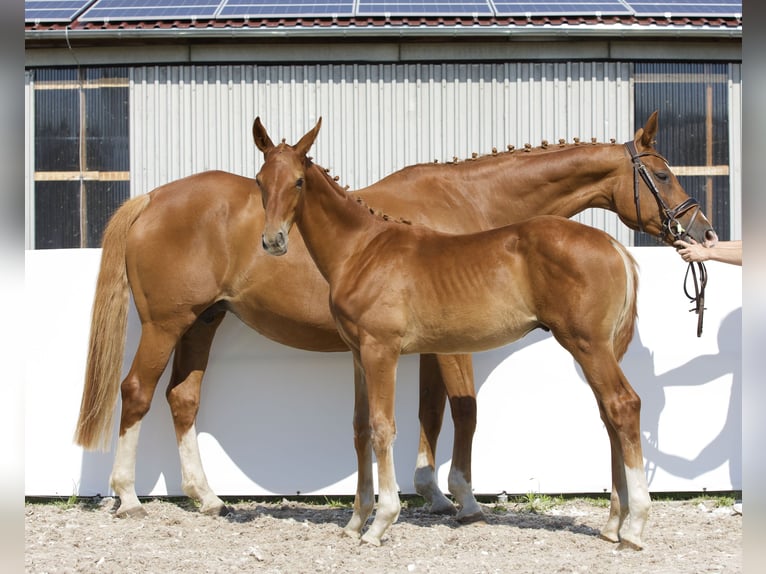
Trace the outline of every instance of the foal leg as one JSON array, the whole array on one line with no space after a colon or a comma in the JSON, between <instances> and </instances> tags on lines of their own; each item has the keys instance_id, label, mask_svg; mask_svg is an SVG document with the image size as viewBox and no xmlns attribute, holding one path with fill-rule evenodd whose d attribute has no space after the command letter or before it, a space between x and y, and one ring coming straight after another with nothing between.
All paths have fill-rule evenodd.
<instances>
[{"instance_id":1,"label":"foal leg","mask_svg":"<svg viewBox=\"0 0 766 574\"><path fill-rule=\"evenodd\" d=\"M362 341L361 354L368 394L372 445L378 465L378 480L379 492L377 509L372 524L362 537L363 541L377 546L381 545L381 538L390 525L398 519L401 507L394 467L393 446L396 430L394 415L395 401L396 370L398 359L398 353L391 350L391 346L381 345L374 341Z\"/></svg>"},{"instance_id":2,"label":"foal leg","mask_svg":"<svg viewBox=\"0 0 766 574\"><path fill-rule=\"evenodd\" d=\"M372 450L368 395L364 374L356 357L354 363L354 376L355 394L353 424L354 434L354 444L356 452L358 465L357 478L357 489L354 502L352 517L344 529L344 533L353 538L359 538L363 527L372 513L374 506L374 488L372 470Z\"/></svg>"},{"instance_id":3,"label":"foal leg","mask_svg":"<svg viewBox=\"0 0 766 574\"><path fill-rule=\"evenodd\" d=\"M110 481L111 487L119 498L120 503L116 513L117 517L132 516L145 516L146 512L138 499L135 489L135 472L137 448L141 422L149 409L158 380L164 370L179 335L164 331L152 324L145 324L142 328L142 332L137 351L130 370L121 387L122 408L118 441Z\"/></svg>"},{"instance_id":4,"label":"foal leg","mask_svg":"<svg viewBox=\"0 0 766 574\"><path fill-rule=\"evenodd\" d=\"M208 363L210 350L216 330L225 316L225 311L211 311L202 314L187 332L183 336L176 347L171 378L166 392L166 396L173 418L181 465L182 489L186 495L201 502L200 512L212 515L225 515L230 511L209 486L203 467L199 450L195 424L200 402L200 391L203 377Z\"/></svg>"},{"instance_id":5,"label":"foal leg","mask_svg":"<svg viewBox=\"0 0 766 574\"><path fill-rule=\"evenodd\" d=\"M609 520L602 533L603 538L615 540L615 523L619 524L621 547L643 548L642 536L651 503L643 463L640 429L640 399L628 382L611 351L593 349L590 353L576 356L595 395L610 437L612 456L613 489Z\"/></svg>"}]
</instances>

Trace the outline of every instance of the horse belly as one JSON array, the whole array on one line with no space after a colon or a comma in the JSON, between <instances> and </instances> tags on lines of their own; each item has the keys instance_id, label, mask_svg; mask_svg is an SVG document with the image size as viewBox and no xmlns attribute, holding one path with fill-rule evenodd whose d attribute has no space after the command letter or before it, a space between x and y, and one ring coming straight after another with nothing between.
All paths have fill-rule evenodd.
<instances>
[{"instance_id":1,"label":"horse belly","mask_svg":"<svg viewBox=\"0 0 766 574\"><path fill-rule=\"evenodd\" d=\"M426 353L455 354L481 352L504 346L522 338L539 325L534 316L519 308L502 308L483 307L476 310L470 306L451 312L446 310L440 317L430 322L421 322L403 339L402 354Z\"/></svg>"}]
</instances>

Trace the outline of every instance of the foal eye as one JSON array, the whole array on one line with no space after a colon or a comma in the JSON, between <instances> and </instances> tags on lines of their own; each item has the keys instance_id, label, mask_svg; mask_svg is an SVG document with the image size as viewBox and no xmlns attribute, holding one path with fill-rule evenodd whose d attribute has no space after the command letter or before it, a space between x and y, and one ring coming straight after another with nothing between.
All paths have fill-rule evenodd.
<instances>
[{"instance_id":1,"label":"foal eye","mask_svg":"<svg viewBox=\"0 0 766 574\"><path fill-rule=\"evenodd\" d=\"M303 185L304 181L303 178L299 178L296 182L295 184L296 188L301 189Z\"/></svg>"}]
</instances>

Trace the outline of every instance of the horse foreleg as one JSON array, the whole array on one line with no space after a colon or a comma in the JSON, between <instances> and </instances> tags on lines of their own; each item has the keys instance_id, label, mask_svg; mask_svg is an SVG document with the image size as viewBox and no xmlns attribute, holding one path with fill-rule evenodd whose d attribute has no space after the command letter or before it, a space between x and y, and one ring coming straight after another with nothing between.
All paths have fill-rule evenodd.
<instances>
[{"instance_id":1,"label":"horse foreleg","mask_svg":"<svg viewBox=\"0 0 766 574\"><path fill-rule=\"evenodd\" d=\"M471 478L472 442L476 426L477 408L471 355L442 355L438 357L446 390L449 398L454 427L454 437L452 462L448 478L448 487L459 507L457 521L468 523L483 519L484 515L473 494Z\"/></svg>"},{"instance_id":2,"label":"horse foreleg","mask_svg":"<svg viewBox=\"0 0 766 574\"><path fill-rule=\"evenodd\" d=\"M350 520L344 529L344 533L353 538L359 538L363 527L373 510L374 506L374 489L372 471L372 452L368 397L366 383L362 369L355 357L354 364L354 383L355 393L353 423L354 437L354 445L357 457L357 487L352 516Z\"/></svg>"},{"instance_id":3,"label":"horse foreleg","mask_svg":"<svg viewBox=\"0 0 766 574\"><path fill-rule=\"evenodd\" d=\"M202 463L198 443L195 423L199 408L202 380L208 363L210 350L216 330L225 316L225 312L220 311L202 315L183 336L176 347L171 378L165 395L171 410L180 457L183 491L188 496L201 502L200 511L212 515L225 515L229 510L209 486Z\"/></svg>"},{"instance_id":4,"label":"horse foreleg","mask_svg":"<svg viewBox=\"0 0 766 574\"><path fill-rule=\"evenodd\" d=\"M135 472L138 440L142 419L149 410L158 380L164 370L177 338L176 336L163 331L151 325L144 325L136 354L128 374L121 386L122 407L119 434L113 467L109 483L120 501L116 513L117 517L132 516L142 516L146 514L137 496L135 488Z\"/></svg>"},{"instance_id":5,"label":"horse foreleg","mask_svg":"<svg viewBox=\"0 0 766 574\"><path fill-rule=\"evenodd\" d=\"M420 357L419 380L419 404L420 438L414 481L414 486L417 493L425 498L430 512L437 514L455 514L456 510L454 505L443 493L438 485L435 469L435 456L438 437L442 427L443 417L446 401L446 387L442 375L442 369L436 355L423 353Z\"/></svg>"},{"instance_id":6,"label":"horse foreleg","mask_svg":"<svg viewBox=\"0 0 766 574\"><path fill-rule=\"evenodd\" d=\"M381 538L390 525L398 519L401 507L394 467L393 446L396 430L394 413L395 403L396 370L398 359L398 347L381 345L374 341L362 341L361 354L369 401L369 417L371 428L371 440L378 466L378 480L379 492L377 508L372 524L362 537L363 541L377 546L381 545Z\"/></svg>"}]
</instances>

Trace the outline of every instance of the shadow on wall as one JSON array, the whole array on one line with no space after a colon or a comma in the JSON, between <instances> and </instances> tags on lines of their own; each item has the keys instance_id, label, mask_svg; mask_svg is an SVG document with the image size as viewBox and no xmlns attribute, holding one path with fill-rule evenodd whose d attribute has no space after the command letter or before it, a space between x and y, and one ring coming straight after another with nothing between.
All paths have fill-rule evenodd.
<instances>
[{"instance_id":1,"label":"shadow on wall","mask_svg":"<svg viewBox=\"0 0 766 574\"><path fill-rule=\"evenodd\" d=\"M678 367L658 375L655 371L653 356L650 350L644 346L637 333L632 343L629 355L623 360L623 369L642 400L641 424L643 435L642 445L649 485L659 469L675 476L689 479L698 477L728 462L731 483L735 489L742 489L742 458L741 443L742 421L741 407L742 401L741 343L742 323L742 311L741 307L726 315L721 324L717 335L718 353L701 355ZM730 386L726 418L717 435L704 446L694 458L687 458L667 452L663 446L661 416L666 405L668 393L686 387L708 384L722 386L721 391ZM698 414L698 406L689 402L683 406L691 414ZM678 345L693 345L697 339L680 338ZM719 379L731 375L731 382Z\"/></svg>"}]
</instances>

